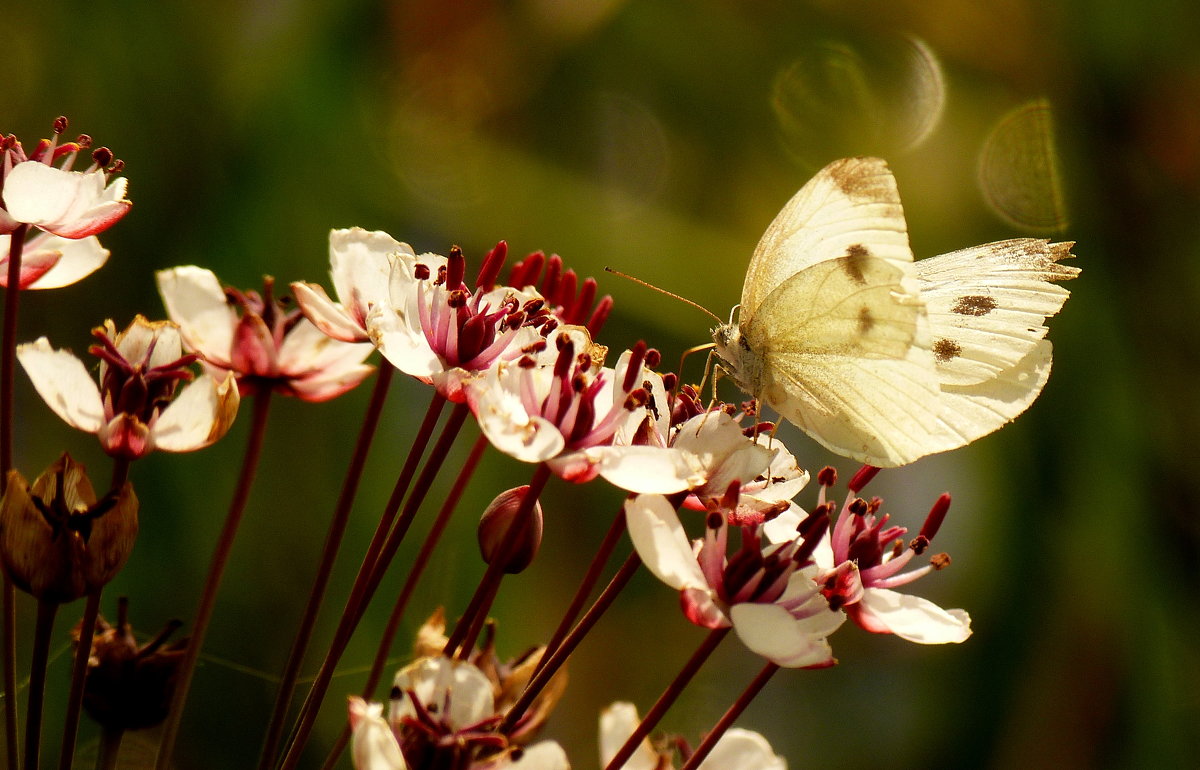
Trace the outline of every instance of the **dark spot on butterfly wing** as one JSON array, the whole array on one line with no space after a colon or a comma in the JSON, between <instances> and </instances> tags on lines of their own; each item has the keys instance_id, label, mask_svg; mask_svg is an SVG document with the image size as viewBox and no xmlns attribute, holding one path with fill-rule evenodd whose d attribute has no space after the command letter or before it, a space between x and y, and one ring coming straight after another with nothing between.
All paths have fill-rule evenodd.
<instances>
[{"instance_id":1,"label":"dark spot on butterfly wing","mask_svg":"<svg viewBox=\"0 0 1200 770\"><path fill-rule=\"evenodd\" d=\"M968 295L960 297L951 309L953 313L977 317L986 315L997 307L997 303L995 299L989 296L981 295Z\"/></svg>"},{"instance_id":2,"label":"dark spot on butterfly wing","mask_svg":"<svg viewBox=\"0 0 1200 770\"><path fill-rule=\"evenodd\" d=\"M866 336L872 329L875 325L875 320L870 310L867 306L862 306L859 311L857 322L857 331L860 336Z\"/></svg>"},{"instance_id":3,"label":"dark spot on butterfly wing","mask_svg":"<svg viewBox=\"0 0 1200 770\"><path fill-rule=\"evenodd\" d=\"M943 338L936 341L933 346L933 350L937 363L944 363L962 354L962 347L956 342L952 340Z\"/></svg>"},{"instance_id":4,"label":"dark spot on butterfly wing","mask_svg":"<svg viewBox=\"0 0 1200 770\"><path fill-rule=\"evenodd\" d=\"M857 284L865 284L865 270L867 262L871 257L869 250L862 244L853 244L848 247L845 257L841 263L845 271Z\"/></svg>"}]
</instances>

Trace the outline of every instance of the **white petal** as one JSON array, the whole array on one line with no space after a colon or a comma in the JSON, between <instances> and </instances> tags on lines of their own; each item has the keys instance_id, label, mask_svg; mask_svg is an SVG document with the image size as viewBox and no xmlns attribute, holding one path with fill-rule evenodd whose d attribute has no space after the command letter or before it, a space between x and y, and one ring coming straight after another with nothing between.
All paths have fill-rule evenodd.
<instances>
[{"instance_id":1,"label":"white petal","mask_svg":"<svg viewBox=\"0 0 1200 770\"><path fill-rule=\"evenodd\" d=\"M861 603L864 609L896 635L909 641L924 644L961 643L971 635L970 619L967 613L960 609L944 610L926 599L886 589L867 588Z\"/></svg>"},{"instance_id":2,"label":"white petal","mask_svg":"<svg viewBox=\"0 0 1200 770\"><path fill-rule=\"evenodd\" d=\"M402 372L418 378L427 378L444 371L445 365L429 346L420 328L417 313L399 313L387 306L376 306L368 316L367 326L371 340L389 362Z\"/></svg>"},{"instance_id":3,"label":"white petal","mask_svg":"<svg viewBox=\"0 0 1200 770\"><path fill-rule=\"evenodd\" d=\"M771 543L791 542L798 537L798 525L807 517L807 513L801 508L793 503L788 506L790 507L763 525L763 532Z\"/></svg>"},{"instance_id":4,"label":"white petal","mask_svg":"<svg viewBox=\"0 0 1200 770\"><path fill-rule=\"evenodd\" d=\"M627 501L625 505L625 514L630 537L639 556L651 572L669 586L678 590L696 588L708 591L709 587L677 515L667 500L663 496L643 494Z\"/></svg>"},{"instance_id":5,"label":"white petal","mask_svg":"<svg viewBox=\"0 0 1200 770\"><path fill-rule=\"evenodd\" d=\"M543 741L525 748L520 758L508 765L515 770L570 770L570 764L565 751L559 744L553 741Z\"/></svg>"},{"instance_id":6,"label":"white petal","mask_svg":"<svg viewBox=\"0 0 1200 770\"><path fill-rule=\"evenodd\" d=\"M9 214L18 221L36 225L61 223L78 211L82 211L86 206L80 207L83 200L93 193L95 183L80 172L70 172L36 161L25 161L14 166L4 179L3 197Z\"/></svg>"},{"instance_id":7,"label":"white petal","mask_svg":"<svg viewBox=\"0 0 1200 770\"><path fill-rule=\"evenodd\" d=\"M230 360L237 317L235 311L227 304L224 291L216 276L209 270L193 266L182 266L156 273L157 284L169 317L179 325L181 334L186 345L212 362L227 365Z\"/></svg>"},{"instance_id":8,"label":"white petal","mask_svg":"<svg viewBox=\"0 0 1200 770\"><path fill-rule=\"evenodd\" d=\"M383 231L369 231L356 228L331 230L329 240L331 271L334 287L340 302L347 308L356 308L361 318L365 318L372 305L388 305L389 293L389 279L394 255L404 254L413 255L413 250L409 245L398 241Z\"/></svg>"},{"instance_id":9,"label":"white petal","mask_svg":"<svg viewBox=\"0 0 1200 770\"><path fill-rule=\"evenodd\" d=\"M348 343L333 339L306 318L299 321L285 336L279 349L278 363L281 373L290 377L299 377L310 375L329 377L357 368L374 350L373 344L365 343Z\"/></svg>"},{"instance_id":10,"label":"white petal","mask_svg":"<svg viewBox=\"0 0 1200 770\"><path fill-rule=\"evenodd\" d=\"M565 440L555 425L540 417L527 414L516 389L521 372L514 366L503 377L494 368L485 377L470 381L467 386L467 399L483 432L496 448L517 459L526 462L542 462L557 456L564 448Z\"/></svg>"},{"instance_id":11,"label":"white petal","mask_svg":"<svg viewBox=\"0 0 1200 770\"><path fill-rule=\"evenodd\" d=\"M588 454L594 457L598 464L600 475L613 484L625 490L637 493L670 494L686 490L701 480L683 453L674 449L648 446L608 446L589 449Z\"/></svg>"},{"instance_id":12,"label":"white petal","mask_svg":"<svg viewBox=\"0 0 1200 770\"><path fill-rule=\"evenodd\" d=\"M702 497L720 496L725 493L732 482L749 483L766 468L773 452L757 445L743 434L742 429L729 415L722 413L708 413L691 418L678 429L671 445L696 457L698 465L706 470L706 483L695 492Z\"/></svg>"},{"instance_id":13,"label":"white petal","mask_svg":"<svg viewBox=\"0 0 1200 770\"><path fill-rule=\"evenodd\" d=\"M221 438L232 423L239 401L238 390L231 371L220 381L207 374L203 374L193 382L185 386L176 398L159 417L152 427L152 438L155 448L173 452L186 452L206 447Z\"/></svg>"},{"instance_id":14,"label":"white petal","mask_svg":"<svg viewBox=\"0 0 1200 770\"><path fill-rule=\"evenodd\" d=\"M606 767L635 730L640 721L636 708L631 702L614 702L601 713L599 727L600 767ZM644 739L623 766L623 770L655 770L658 766L658 756L651 746L648 739Z\"/></svg>"},{"instance_id":15,"label":"white petal","mask_svg":"<svg viewBox=\"0 0 1200 770\"><path fill-rule=\"evenodd\" d=\"M774 753L768 741L759 733L739 728L730 728L719 739L711 752L699 766L698 770L787 770L787 761Z\"/></svg>"},{"instance_id":16,"label":"white petal","mask_svg":"<svg viewBox=\"0 0 1200 770\"><path fill-rule=\"evenodd\" d=\"M492 685L485 675L472 664L443 657L419 659L397 673L393 684L402 691L413 690L422 705L435 707L438 714L445 718L454 729L470 726L494 715L494 702ZM415 715L411 701L406 695L401 700L393 718Z\"/></svg>"},{"instance_id":17,"label":"white petal","mask_svg":"<svg viewBox=\"0 0 1200 770\"><path fill-rule=\"evenodd\" d=\"M396 738L391 728L382 716L382 705L377 703L367 703L357 696L352 696L349 700L350 725L352 730L352 745L351 752L353 764L356 770L408 770L408 766L404 759Z\"/></svg>"},{"instance_id":18,"label":"white petal","mask_svg":"<svg viewBox=\"0 0 1200 770\"><path fill-rule=\"evenodd\" d=\"M109 251L101 246L98 238L91 236L80 239L67 239L52 235L40 244L40 248L59 250L62 255L58 262L46 273L27 288L32 289L47 289L58 288L73 284L94 272L105 264L110 255Z\"/></svg>"},{"instance_id":19,"label":"white petal","mask_svg":"<svg viewBox=\"0 0 1200 770\"><path fill-rule=\"evenodd\" d=\"M104 423L104 411L98 386L81 361L68 351L52 349L47 339L43 337L32 343L18 345L17 357L32 381L38 393L58 416L74 427L90 433L97 433Z\"/></svg>"},{"instance_id":20,"label":"white petal","mask_svg":"<svg viewBox=\"0 0 1200 770\"><path fill-rule=\"evenodd\" d=\"M322 287L316 284L301 282L292 282L291 287L294 298L308 320L318 327L325 334L338 340L349 342L362 342L368 339L365 328L359 326L348 312L339 304L332 301Z\"/></svg>"},{"instance_id":21,"label":"white petal","mask_svg":"<svg viewBox=\"0 0 1200 770\"><path fill-rule=\"evenodd\" d=\"M826 664L832 661L832 651L823 636L808 632L804 623L795 619L783 608L776 605L743 603L732 606L730 613L735 631L746 647L780 666L794 668Z\"/></svg>"}]
</instances>

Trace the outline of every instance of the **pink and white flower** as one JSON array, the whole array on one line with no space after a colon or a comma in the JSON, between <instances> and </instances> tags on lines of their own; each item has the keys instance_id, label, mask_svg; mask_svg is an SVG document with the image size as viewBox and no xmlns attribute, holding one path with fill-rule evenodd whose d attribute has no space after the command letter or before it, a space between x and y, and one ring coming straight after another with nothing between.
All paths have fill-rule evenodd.
<instances>
[{"instance_id":1,"label":"pink and white flower","mask_svg":"<svg viewBox=\"0 0 1200 770\"><path fill-rule=\"evenodd\" d=\"M814 579L816 568L809 559L821 533L807 526L786 543L768 544L759 524L740 527L742 546L727 556L729 519L741 502L736 481L723 501L711 503L704 538L690 543L673 506L663 496L642 494L626 502L625 510L629 534L642 561L659 579L680 592L683 613L691 622L710 629L732 627L745 646L780 666L796 668L827 667L836 662L825 638L840 626L846 615L831 608Z\"/></svg>"},{"instance_id":2,"label":"pink and white flower","mask_svg":"<svg viewBox=\"0 0 1200 770\"><path fill-rule=\"evenodd\" d=\"M356 228L331 230L329 238L331 277L338 301L331 300L321 285L304 282L293 282L291 286L294 297L307 318L327 335L343 342L359 343L371 341L366 322L373 308L385 306L389 300L389 278L394 257L399 254L415 256L410 245L397 241L383 231L370 231Z\"/></svg>"},{"instance_id":3,"label":"pink and white flower","mask_svg":"<svg viewBox=\"0 0 1200 770\"><path fill-rule=\"evenodd\" d=\"M17 356L41 396L52 409L71 426L97 435L107 454L133 460L157 449L174 452L196 451L213 443L225 434L236 416L239 400L232 374L215 377L206 373L180 390L179 384L192 379L195 355L184 355L177 326L170 322L151 322L139 315L124 331L117 333L111 319L91 333L100 342L89 350L100 359L98 385L82 361L66 350L54 350L45 337L18 347Z\"/></svg>"},{"instance_id":4,"label":"pink and white flower","mask_svg":"<svg viewBox=\"0 0 1200 770\"><path fill-rule=\"evenodd\" d=\"M158 272L157 282L169 316L179 325L184 344L197 354L209 372L234 372L242 396L269 389L307 401L323 401L334 398L358 385L374 368L362 362L374 350L370 344L341 342L328 336L296 310L285 310L273 295L273 279L265 279L263 295L223 288L213 272L192 265Z\"/></svg>"},{"instance_id":5,"label":"pink and white flower","mask_svg":"<svg viewBox=\"0 0 1200 770\"><path fill-rule=\"evenodd\" d=\"M504 715L497 710L494 683L472 663L439 656L420 658L404 668L396 676L386 718L381 704L369 704L356 696L349 699L353 746L352 755L357 770L406 770L410 767L453 767L468 770L569 770L569 763L561 747L549 740L527 747L510 743L509 738L495 729Z\"/></svg>"},{"instance_id":6,"label":"pink and white flower","mask_svg":"<svg viewBox=\"0 0 1200 770\"><path fill-rule=\"evenodd\" d=\"M501 241L485 258L472 289L465 283L466 263L460 248L453 248L448 257L427 253L418 256L403 250L393 253L389 284L389 302L375 306L367 321L370 337L384 355L397 369L432 385L445 397L459 404L466 400L465 383L503 362L546 348L546 338L559 325L539 295L495 284L508 249Z\"/></svg>"},{"instance_id":7,"label":"pink and white flower","mask_svg":"<svg viewBox=\"0 0 1200 770\"><path fill-rule=\"evenodd\" d=\"M0 233L12 233L23 225L29 225L64 238L75 239L97 234L112 225L128 212L132 204L125 196L128 181L121 177L109 179L124 166L119 161L114 165L112 152L102 147L92 153L93 163L85 172L71 171L78 153L91 146L91 138L83 134L75 141L59 145L56 140L67 128L67 119L60 117L55 122L53 139L40 141L34 151L26 155L19 141L12 134L0 140Z\"/></svg>"},{"instance_id":8,"label":"pink and white flower","mask_svg":"<svg viewBox=\"0 0 1200 770\"><path fill-rule=\"evenodd\" d=\"M60 288L75 283L99 269L109 258L110 252L102 247L96 235L77 239L69 239L46 233L40 233L24 243L20 267L19 288L33 290ZM0 237L0 286L8 286L8 264L11 252L12 235L3 233Z\"/></svg>"},{"instance_id":9,"label":"pink and white flower","mask_svg":"<svg viewBox=\"0 0 1200 770\"><path fill-rule=\"evenodd\" d=\"M498 449L524 462L543 462L562 479L580 484L599 476L628 491L666 494L683 491L703 481L681 451L665 446L617 444L616 435L632 436L645 416L650 397L646 383L653 375L645 366L647 358L657 361L657 354L641 343L622 354L615 369L599 367L590 353L590 338L578 327L557 334L552 365L540 365L533 355L525 355L517 362L496 368L467 384L467 399L485 435Z\"/></svg>"},{"instance_id":10,"label":"pink and white flower","mask_svg":"<svg viewBox=\"0 0 1200 770\"><path fill-rule=\"evenodd\" d=\"M819 579L831 605L842 608L855 623L867 631L894 634L906 640L923 644L961 643L971 636L970 616L962 609L946 610L925 599L893 590L949 565L950 557L943 553L934 555L926 565L904 572L912 560L924 554L947 514L950 504L950 494L942 494L932 507L918 535L906 545L903 540L908 528L889 524L890 515L878 513L883 501L877 497L868 502L856 496L879 469L866 465L848 484L850 494L841 509L831 532L814 554L823 571ZM836 481L836 474L828 467L818 475L821 487L818 509L826 518L834 507L826 498L826 492Z\"/></svg>"},{"instance_id":11,"label":"pink and white flower","mask_svg":"<svg viewBox=\"0 0 1200 770\"><path fill-rule=\"evenodd\" d=\"M698 766L698 770L787 770L786 759L775 754L767 740L759 733L739 728L730 728L719 739L711 752ZM600 738L600 766L605 768L636 729L640 720L635 706L628 702L614 702L601 713L599 734ZM621 770L668 770L675 766L669 753L661 753L655 750L649 739L644 739L632 755L624 764Z\"/></svg>"}]
</instances>

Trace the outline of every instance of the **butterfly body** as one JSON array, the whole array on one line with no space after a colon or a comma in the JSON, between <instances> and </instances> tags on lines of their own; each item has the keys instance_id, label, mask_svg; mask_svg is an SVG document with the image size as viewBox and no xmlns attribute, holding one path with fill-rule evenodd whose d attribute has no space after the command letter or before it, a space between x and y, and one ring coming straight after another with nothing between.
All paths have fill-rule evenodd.
<instances>
[{"instance_id":1,"label":"butterfly body","mask_svg":"<svg viewBox=\"0 0 1200 770\"><path fill-rule=\"evenodd\" d=\"M735 383L834 451L873 465L894 466L960 446L1005 424L1031 404L1048 376L1050 351L1042 322L1062 305L1067 292L1050 282L1073 277L1077 270L1057 263L1070 254L1070 246L1034 239L1017 239L973 248L914 263L896 185L884 161L871 158L852 158L831 163L795 195L771 224L757 246L747 271L738 322L713 329L717 357Z\"/></svg>"}]
</instances>

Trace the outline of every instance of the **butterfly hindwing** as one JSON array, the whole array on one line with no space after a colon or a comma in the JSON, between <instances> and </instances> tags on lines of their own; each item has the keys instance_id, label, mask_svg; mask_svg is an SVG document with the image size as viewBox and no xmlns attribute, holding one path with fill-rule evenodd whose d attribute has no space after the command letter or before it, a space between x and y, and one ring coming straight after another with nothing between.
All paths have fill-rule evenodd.
<instances>
[{"instance_id":1,"label":"butterfly hindwing","mask_svg":"<svg viewBox=\"0 0 1200 770\"><path fill-rule=\"evenodd\" d=\"M770 406L832 450L875 465L888 466L906 463L925 453L921 448L936 439L939 391L934 372L923 308L918 297L903 290L910 272L882 259L842 259L819 262L786 280L762 302L758 313L740 329L750 349L760 358L762 373L759 396Z\"/></svg>"}]
</instances>

